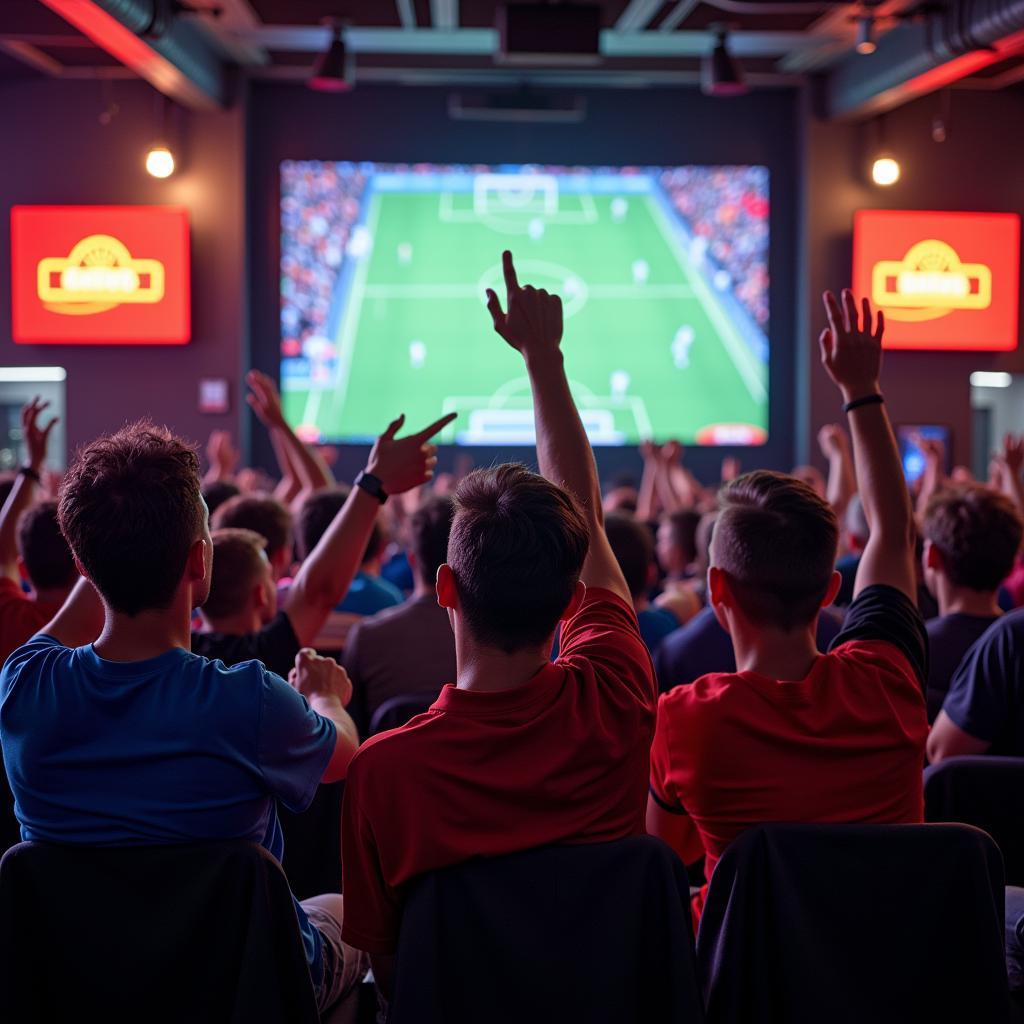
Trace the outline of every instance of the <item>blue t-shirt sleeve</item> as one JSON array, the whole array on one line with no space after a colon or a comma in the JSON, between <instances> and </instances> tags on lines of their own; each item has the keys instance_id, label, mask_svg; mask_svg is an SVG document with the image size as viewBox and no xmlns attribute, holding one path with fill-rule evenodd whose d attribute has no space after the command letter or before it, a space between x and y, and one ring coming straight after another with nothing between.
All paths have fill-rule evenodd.
<instances>
[{"instance_id":1,"label":"blue t-shirt sleeve","mask_svg":"<svg viewBox=\"0 0 1024 1024\"><path fill-rule=\"evenodd\" d=\"M336 728L333 722L312 710L304 697L277 675L263 671L262 702L259 732L259 768L271 792L292 812L301 812L309 806L334 751L336 740Z\"/></svg>"},{"instance_id":2,"label":"blue t-shirt sleeve","mask_svg":"<svg viewBox=\"0 0 1024 1024\"><path fill-rule=\"evenodd\" d=\"M64 645L54 638L43 633L39 633L9 655L0 672L0 700L7 696L23 668L36 656L47 651L64 649Z\"/></svg>"},{"instance_id":3,"label":"blue t-shirt sleeve","mask_svg":"<svg viewBox=\"0 0 1024 1024\"><path fill-rule=\"evenodd\" d=\"M1011 711L1012 688L1016 683L1022 652L1015 642L1015 633L1006 620L997 620L967 653L957 669L942 707L949 718L963 731L980 740L993 742L1007 722Z\"/></svg>"}]
</instances>

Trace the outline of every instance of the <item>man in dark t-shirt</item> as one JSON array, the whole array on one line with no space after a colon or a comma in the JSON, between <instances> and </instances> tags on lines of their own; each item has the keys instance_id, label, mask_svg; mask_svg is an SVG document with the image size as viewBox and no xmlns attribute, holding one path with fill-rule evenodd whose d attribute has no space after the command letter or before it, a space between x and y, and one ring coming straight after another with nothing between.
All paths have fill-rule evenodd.
<instances>
[{"instance_id":1,"label":"man in dark t-shirt","mask_svg":"<svg viewBox=\"0 0 1024 1024\"><path fill-rule=\"evenodd\" d=\"M1024 608L1001 616L991 625L973 647L956 672L928 740L928 758L933 763L949 757L988 753L1005 756L1024 757L1024 616Z\"/></svg>"},{"instance_id":2,"label":"man in dark t-shirt","mask_svg":"<svg viewBox=\"0 0 1024 1024\"><path fill-rule=\"evenodd\" d=\"M945 489L934 495L928 503L922 527L924 542L922 561L926 585L939 604L939 616L929 621L930 663L927 694L929 722L933 722L941 709L952 678L966 653L1002 612L998 600L999 585L1009 574L1020 546L1024 526L1016 506L1007 497L986 487L975 485Z\"/></svg>"}]
</instances>

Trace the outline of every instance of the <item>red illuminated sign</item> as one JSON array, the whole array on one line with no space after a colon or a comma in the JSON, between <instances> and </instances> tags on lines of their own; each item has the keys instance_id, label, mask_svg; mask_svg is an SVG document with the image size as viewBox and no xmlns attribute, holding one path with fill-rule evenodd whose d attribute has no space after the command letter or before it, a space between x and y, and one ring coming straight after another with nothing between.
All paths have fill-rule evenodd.
<instances>
[{"instance_id":1,"label":"red illuminated sign","mask_svg":"<svg viewBox=\"0 0 1024 1024\"><path fill-rule=\"evenodd\" d=\"M12 337L18 344L72 344L161 345L186 344L190 338L189 238L187 209L167 206L75 207L15 206L11 213L12 277Z\"/></svg>"},{"instance_id":2,"label":"red illuminated sign","mask_svg":"<svg viewBox=\"0 0 1024 1024\"><path fill-rule=\"evenodd\" d=\"M853 285L856 295L867 295L886 315L885 347L896 349L986 351L1008 351L1017 348L1020 244L1020 217L1015 214L929 212L923 211L860 211L855 215Z\"/></svg>"}]
</instances>

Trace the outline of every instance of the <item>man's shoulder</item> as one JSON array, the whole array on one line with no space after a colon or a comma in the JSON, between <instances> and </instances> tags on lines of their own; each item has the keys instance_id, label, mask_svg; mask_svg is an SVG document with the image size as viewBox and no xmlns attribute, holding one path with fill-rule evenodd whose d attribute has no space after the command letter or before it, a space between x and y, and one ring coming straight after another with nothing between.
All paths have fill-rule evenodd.
<instances>
[{"instance_id":1,"label":"man's shoulder","mask_svg":"<svg viewBox=\"0 0 1024 1024\"><path fill-rule=\"evenodd\" d=\"M370 737L361 744L349 767L347 786L360 785L364 776L380 782L383 773L393 770L406 774L415 772L417 764L432 752L437 750L437 731L443 728L448 719L444 712L431 709L415 717L403 726L382 732Z\"/></svg>"}]
</instances>

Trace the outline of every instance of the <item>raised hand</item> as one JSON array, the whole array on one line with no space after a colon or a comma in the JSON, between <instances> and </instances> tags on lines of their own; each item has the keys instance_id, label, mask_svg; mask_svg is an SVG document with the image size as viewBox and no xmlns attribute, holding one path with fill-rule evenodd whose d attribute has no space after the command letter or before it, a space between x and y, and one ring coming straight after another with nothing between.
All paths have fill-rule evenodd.
<instances>
[{"instance_id":1,"label":"raised hand","mask_svg":"<svg viewBox=\"0 0 1024 1024\"><path fill-rule=\"evenodd\" d=\"M340 702L342 707L346 707L352 698L353 689L351 681L343 668L333 659L320 656L311 648L302 648L296 656L295 663L289 674L288 681L290 685L309 700L316 697L336 698Z\"/></svg>"},{"instance_id":2,"label":"raised hand","mask_svg":"<svg viewBox=\"0 0 1024 1024\"><path fill-rule=\"evenodd\" d=\"M58 417L53 417L45 427L41 427L39 421L41 415L51 404L43 401L37 395L21 409L22 436L25 444L29 467L38 474L46 458L50 433L58 421Z\"/></svg>"},{"instance_id":3,"label":"raised hand","mask_svg":"<svg viewBox=\"0 0 1024 1024\"><path fill-rule=\"evenodd\" d=\"M487 289L487 308L492 318L494 330L527 359L552 353L558 351L563 331L563 314L561 298L530 286L520 287L514 266L511 252L505 251L502 256L506 293L507 312L503 310L500 300L493 290Z\"/></svg>"},{"instance_id":4,"label":"raised hand","mask_svg":"<svg viewBox=\"0 0 1024 1024\"><path fill-rule=\"evenodd\" d=\"M1002 459L1007 469L1015 478L1020 479L1021 473L1024 468L1024 434L1016 437L1010 433L1004 436Z\"/></svg>"},{"instance_id":5,"label":"raised hand","mask_svg":"<svg viewBox=\"0 0 1024 1024\"><path fill-rule=\"evenodd\" d=\"M251 391L246 395L248 403L262 423L270 430L284 425L285 421L280 396L276 385L270 377L257 370L251 370L245 377Z\"/></svg>"},{"instance_id":6,"label":"raised hand","mask_svg":"<svg viewBox=\"0 0 1024 1024\"><path fill-rule=\"evenodd\" d=\"M871 305L868 299L862 299L860 316L855 298L849 288L842 291L842 305L832 292L824 293L824 302L829 325L820 335L819 342L822 364L847 401L851 401L878 392L882 358L882 341L885 323L884 313L879 309L873 326Z\"/></svg>"},{"instance_id":7,"label":"raised hand","mask_svg":"<svg viewBox=\"0 0 1024 1024\"><path fill-rule=\"evenodd\" d=\"M741 464L739 459L734 456L726 456L722 461L720 474L722 483L730 483L736 480L740 476L741 470Z\"/></svg>"},{"instance_id":8,"label":"raised hand","mask_svg":"<svg viewBox=\"0 0 1024 1024\"><path fill-rule=\"evenodd\" d=\"M223 430L212 430L208 440L206 451L211 468L215 471L217 479L226 479L233 476L240 461L240 454L234 446L230 432Z\"/></svg>"},{"instance_id":9,"label":"raised hand","mask_svg":"<svg viewBox=\"0 0 1024 1024\"><path fill-rule=\"evenodd\" d=\"M449 413L419 432L400 439L395 437L405 422L404 414L398 417L376 441L370 454L367 471L381 480L384 490L390 494L398 494L419 486L431 479L436 461L436 446L428 443L431 438L456 418L456 413Z\"/></svg>"},{"instance_id":10,"label":"raised hand","mask_svg":"<svg viewBox=\"0 0 1024 1024\"><path fill-rule=\"evenodd\" d=\"M849 439L845 431L837 424L828 424L819 429L818 438L819 448L823 455L828 459L847 453L849 449Z\"/></svg>"},{"instance_id":11,"label":"raised hand","mask_svg":"<svg viewBox=\"0 0 1024 1024\"><path fill-rule=\"evenodd\" d=\"M681 461L684 453L683 445L677 440L670 440L661 447L661 457L667 464L671 465Z\"/></svg>"}]
</instances>

